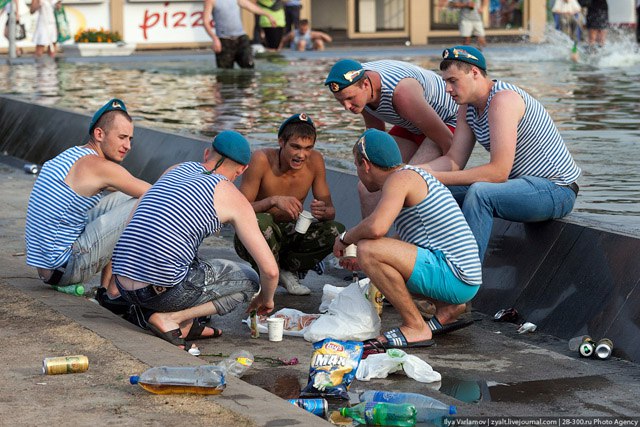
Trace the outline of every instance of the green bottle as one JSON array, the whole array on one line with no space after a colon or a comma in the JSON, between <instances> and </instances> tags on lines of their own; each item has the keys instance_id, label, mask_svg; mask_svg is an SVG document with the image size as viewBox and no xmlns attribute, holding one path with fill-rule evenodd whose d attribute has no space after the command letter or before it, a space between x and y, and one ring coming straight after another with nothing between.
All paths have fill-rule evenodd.
<instances>
[{"instance_id":1,"label":"green bottle","mask_svg":"<svg viewBox=\"0 0 640 427\"><path fill-rule=\"evenodd\" d=\"M340 409L341 416L349 417L361 424L374 425L413 427L416 423L416 409L414 405L410 404L395 404L379 402L363 402L349 408L345 407Z\"/></svg>"},{"instance_id":2,"label":"green bottle","mask_svg":"<svg viewBox=\"0 0 640 427\"><path fill-rule=\"evenodd\" d=\"M70 284L72 285L60 286L53 286L54 289L60 292L72 295L80 296L84 295L84 290L85 292L84 286L81 284Z\"/></svg>"}]
</instances>

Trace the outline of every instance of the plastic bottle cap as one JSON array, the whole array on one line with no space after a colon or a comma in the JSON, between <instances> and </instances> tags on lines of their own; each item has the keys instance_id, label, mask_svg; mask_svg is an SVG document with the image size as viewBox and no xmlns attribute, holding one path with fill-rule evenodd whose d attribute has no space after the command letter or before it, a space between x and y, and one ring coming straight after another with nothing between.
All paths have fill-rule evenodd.
<instances>
[{"instance_id":1,"label":"plastic bottle cap","mask_svg":"<svg viewBox=\"0 0 640 427\"><path fill-rule=\"evenodd\" d=\"M132 376L130 376L130 384L134 385L139 383L139 379L140 377L136 375Z\"/></svg>"},{"instance_id":2,"label":"plastic bottle cap","mask_svg":"<svg viewBox=\"0 0 640 427\"><path fill-rule=\"evenodd\" d=\"M449 415L452 415L457 414L457 409L455 405L451 405L449 408Z\"/></svg>"}]
</instances>

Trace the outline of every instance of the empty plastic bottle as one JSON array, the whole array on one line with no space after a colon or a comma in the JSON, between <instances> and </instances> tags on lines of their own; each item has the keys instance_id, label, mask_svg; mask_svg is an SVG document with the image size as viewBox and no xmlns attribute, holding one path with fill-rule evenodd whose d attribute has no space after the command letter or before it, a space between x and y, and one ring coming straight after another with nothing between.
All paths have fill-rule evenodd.
<instances>
[{"instance_id":1,"label":"empty plastic bottle","mask_svg":"<svg viewBox=\"0 0 640 427\"><path fill-rule=\"evenodd\" d=\"M436 399L421 394L413 393L408 393L392 392L373 390L369 390L360 394L359 398L361 402L384 402L398 404L412 404L416 409L416 422L420 423L438 419L444 416L453 415L457 413L455 405L448 405Z\"/></svg>"},{"instance_id":2,"label":"empty plastic bottle","mask_svg":"<svg viewBox=\"0 0 640 427\"><path fill-rule=\"evenodd\" d=\"M363 402L351 407L340 408L340 413L342 416L349 417L361 424L374 425L413 427L416 423L416 408L410 404L397 404L381 402Z\"/></svg>"},{"instance_id":3,"label":"empty plastic bottle","mask_svg":"<svg viewBox=\"0 0 640 427\"><path fill-rule=\"evenodd\" d=\"M180 367L158 367L150 368L139 376L130 376L130 384L138 384L149 392L156 394L177 394L181 393L214 395L222 393L226 386L224 370L218 366L214 365L200 365L202 366Z\"/></svg>"},{"instance_id":4,"label":"empty plastic bottle","mask_svg":"<svg viewBox=\"0 0 640 427\"><path fill-rule=\"evenodd\" d=\"M70 284L72 285L60 286L53 286L54 289L60 292L78 296L80 296L84 295L85 287L81 284Z\"/></svg>"},{"instance_id":5,"label":"empty plastic bottle","mask_svg":"<svg viewBox=\"0 0 640 427\"><path fill-rule=\"evenodd\" d=\"M228 374L240 378L252 365L254 361L254 356L249 352L245 350L240 350L233 353L226 359L218 363L217 366L221 367Z\"/></svg>"}]
</instances>

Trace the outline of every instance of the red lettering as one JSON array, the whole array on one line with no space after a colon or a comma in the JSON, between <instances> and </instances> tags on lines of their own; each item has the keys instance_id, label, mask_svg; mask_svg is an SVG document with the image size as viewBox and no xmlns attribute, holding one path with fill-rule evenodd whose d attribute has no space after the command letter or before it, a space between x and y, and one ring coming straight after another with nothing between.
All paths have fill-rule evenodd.
<instances>
[{"instance_id":1,"label":"red lettering","mask_svg":"<svg viewBox=\"0 0 640 427\"><path fill-rule=\"evenodd\" d=\"M148 38L147 34L147 30L153 27L158 24L160 17L159 13L150 13L147 8L144 13L143 22L140 26L142 30L144 39L147 40Z\"/></svg>"},{"instance_id":2,"label":"red lettering","mask_svg":"<svg viewBox=\"0 0 640 427\"><path fill-rule=\"evenodd\" d=\"M204 26L203 13L203 11L196 11L191 14L191 18L195 18L192 24L192 27L196 27L200 26L200 27Z\"/></svg>"},{"instance_id":3,"label":"red lettering","mask_svg":"<svg viewBox=\"0 0 640 427\"><path fill-rule=\"evenodd\" d=\"M174 27L186 27L186 24L182 23L182 22L186 17L187 14L184 12L177 12L172 15L172 18L174 18L178 17L174 24Z\"/></svg>"},{"instance_id":4,"label":"red lettering","mask_svg":"<svg viewBox=\"0 0 640 427\"><path fill-rule=\"evenodd\" d=\"M168 28L167 19L167 15L168 15L166 11L163 13L163 17L164 27L167 28ZM164 4L165 8L169 6L169 3L167 2L165 3Z\"/></svg>"}]
</instances>

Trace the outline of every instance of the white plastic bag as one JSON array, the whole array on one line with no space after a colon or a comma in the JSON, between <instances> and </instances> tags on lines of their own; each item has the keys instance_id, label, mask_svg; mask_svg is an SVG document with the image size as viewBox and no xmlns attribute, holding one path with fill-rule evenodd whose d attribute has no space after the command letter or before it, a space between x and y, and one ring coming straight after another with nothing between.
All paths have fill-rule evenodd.
<instances>
[{"instance_id":1,"label":"white plastic bag","mask_svg":"<svg viewBox=\"0 0 640 427\"><path fill-rule=\"evenodd\" d=\"M268 317L281 317L285 319L285 324L283 334L290 336L303 336L310 324L316 321L320 314L307 314L296 309L284 308ZM267 316L260 316L258 320L258 331L261 333L268 333ZM241 321L250 327L250 317Z\"/></svg>"},{"instance_id":2,"label":"white plastic bag","mask_svg":"<svg viewBox=\"0 0 640 427\"><path fill-rule=\"evenodd\" d=\"M339 293L343 291L347 287L339 287L328 284L324 284L323 291L321 302L319 309L319 313L326 313L331 302L336 298Z\"/></svg>"},{"instance_id":3,"label":"white plastic bag","mask_svg":"<svg viewBox=\"0 0 640 427\"><path fill-rule=\"evenodd\" d=\"M330 304L327 313L321 315L307 330L304 335L304 339L310 342L316 342L329 338L346 341L361 341L378 337L381 325L380 318L375 309L366 298L360 284L364 284L364 279L358 283L353 283L340 292Z\"/></svg>"},{"instance_id":4,"label":"white plastic bag","mask_svg":"<svg viewBox=\"0 0 640 427\"><path fill-rule=\"evenodd\" d=\"M407 354L405 351L398 349L390 349L383 353L369 355L366 359L361 360L356 374L357 379L363 381L368 381L372 378L385 378L390 374L404 369L405 374L409 377L423 383L428 383L441 381L441 375L436 371L425 361L416 356Z\"/></svg>"}]
</instances>

